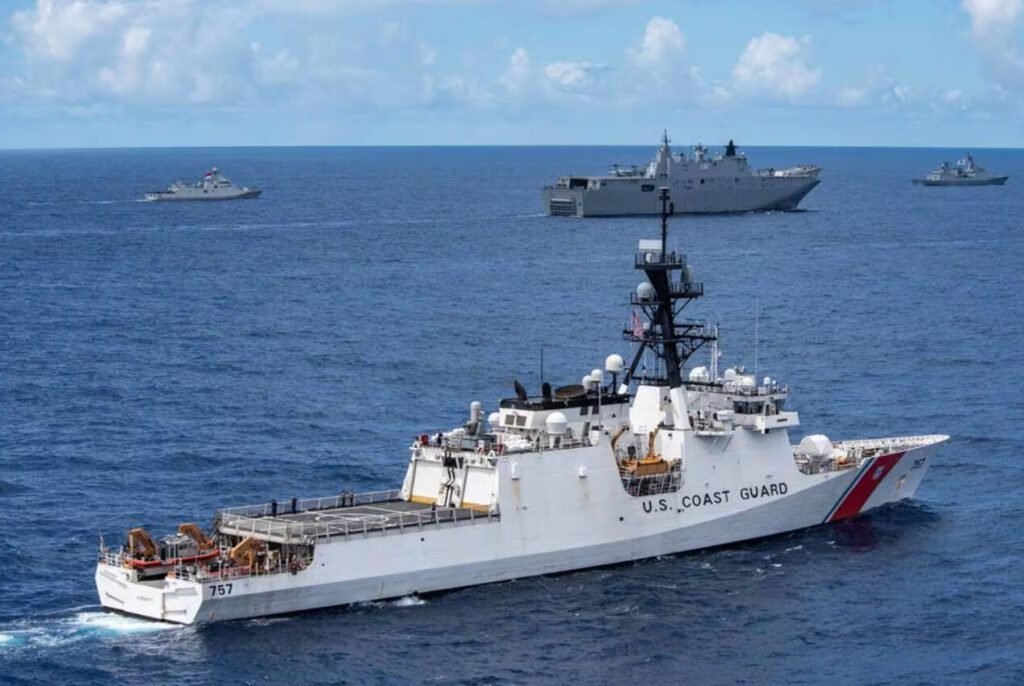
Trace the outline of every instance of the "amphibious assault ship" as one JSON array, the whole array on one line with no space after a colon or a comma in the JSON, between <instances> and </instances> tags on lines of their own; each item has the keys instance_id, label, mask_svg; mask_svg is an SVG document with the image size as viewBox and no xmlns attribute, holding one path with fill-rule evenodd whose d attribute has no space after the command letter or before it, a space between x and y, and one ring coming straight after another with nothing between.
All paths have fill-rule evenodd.
<instances>
[{"instance_id":1,"label":"amphibious assault ship","mask_svg":"<svg viewBox=\"0 0 1024 686\"><path fill-rule=\"evenodd\" d=\"M202 180L191 184L180 181L172 182L166 190L149 192L145 194L145 200L154 201L202 201L248 199L260 197L262 191L258 189L237 186L221 174L217 168L213 167L210 171L206 172Z\"/></svg>"},{"instance_id":2,"label":"amphibious assault ship","mask_svg":"<svg viewBox=\"0 0 1024 686\"><path fill-rule=\"evenodd\" d=\"M554 388L546 384L533 396L520 384L487 415L479 402L472 403L467 423L446 432L412 438L404 482L395 490L266 503L219 510L208 530L187 522L175 533L156 539L140 528L131 529L123 545L101 548L94 577L103 607L144 617L187 624L263 616L382 599L618 563L744 541L848 518L915 495L945 435L908 436L836 441L814 433L791 445L789 431L799 425L799 415L787 406L789 387L770 377L758 379L742 366L718 370L717 326L684 316L684 309L705 293L685 255L667 249L668 192L662 189L662 238L640 241L633 265L645 277L628 300L634 310L621 335L636 348L629 364L616 353L577 382ZM685 365L706 345L711 352L709 365Z\"/></svg>"},{"instance_id":3,"label":"amphibious assault ship","mask_svg":"<svg viewBox=\"0 0 1024 686\"><path fill-rule=\"evenodd\" d=\"M706 148L698 144L691 155L676 155L671 151L669 137L665 131L660 149L645 168L614 166L607 176L561 176L555 184L542 188L543 209L550 215L586 216L657 215L660 209L656 188L669 187L678 213L728 213L779 210L795 210L804 197L820 183L818 165L804 165L780 170L772 169L751 170L745 155L730 141L721 155L711 155Z\"/></svg>"}]
</instances>

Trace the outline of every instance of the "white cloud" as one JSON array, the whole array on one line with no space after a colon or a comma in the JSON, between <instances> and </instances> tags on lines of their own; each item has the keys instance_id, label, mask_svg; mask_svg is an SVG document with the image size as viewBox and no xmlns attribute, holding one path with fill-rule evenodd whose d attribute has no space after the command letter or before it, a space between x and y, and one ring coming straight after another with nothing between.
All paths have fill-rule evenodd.
<instances>
[{"instance_id":1,"label":"white cloud","mask_svg":"<svg viewBox=\"0 0 1024 686\"><path fill-rule=\"evenodd\" d=\"M69 60L83 44L100 35L109 28L118 24L129 12L129 8L125 3L100 0L38 0L36 8L13 13L11 21L16 33L22 37L29 53L57 60Z\"/></svg>"},{"instance_id":2,"label":"white cloud","mask_svg":"<svg viewBox=\"0 0 1024 686\"><path fill-rule=\"evenodd\" d=\"M633 59L638 65L657 68L670 64L683 52L685 45L685 39L679 27L672 20L661 17L654 17L647 24L643 38L639 47L632 54Z\"/></svg>"},{"instance_id":3,"label":"white cloud","mask_svg":"<svg viewBox=\"0 0 1024 686\"><path fill-rule=\"evenodd\" d=\"M810 43L808 38L800 39L767 32L750 40L733 69L733 78L737 89L784 99L795 100L806 94L816 86L821 77L821 71L807 66L804 48Z\"/></svg>"},{"instance_id":4,"label":"white cloud","mask_svg":"<svg viewBox=\"0 0 1024 686\"><path fill-rule=\"evenodd\" d=\"M995 78L1018 91L1024 90L1024 57L1021 56L1016 29L1024 12L1024 0L962 0L961 6L970 19L972 33L979 50L986 59Z\"/></svg>"},{"instance_id":5,"label":"white cloud","mask_svg":"<svg viewBox=\"0 0 1024 686\"><path fill-rule=\"evenodd\" d=\"M77 103L98 95L115 96L119 99L209 103L247 97L251 89L252 52L237 29L245 24L245 14L232 4L201 4L192 0L38 0L34 8L16 12L12 17L13 38L19 41L30 61L30 88L37 94Z\"/></svg>"},{"instance_id":6,"label":"white cloud","mask_svg":"<svg viewBox=\"0 0 1024 686\"><path fill-rule=\"evenodd\" d=\"M524 48L520 47L514 51L509 60L508 67L501 81L508 93L514 98L520 97L527 91L531 74L530 57Z\"/></svg>"},{"instance_id":7,"label":"white cloud","mask_svg":"<svg viewBox=\"0 0 1024 686\"><path fill-rule=\"evenodd\" d=\"M868 98L869 92L866 87L846 87L841 89L836 96L836 105L846 108L859 106L865 104Z\"/></svg>"},{"instance_id":8,"label":"white cloud","mask_svg":"<svg viewBox=\"0 0 1024 686\"><path fill-rule=\"evenodd\" d=\"M583 94L589 91L595 86L602 75L608 71L608 67L592 63L588 61L554 62L547 65L543 71L549 85L562 92Z\"/></svg>"},{"instance_id":9,"label":"white cloud","mask_svg":"<svg viewBox=\"0 0 1024 686\"><path fill-rule=\"evenodd\" d=\"M409 89L418 90L422 70L435 68L439 51L401 22L379 21L376 35L367 34L362 40L345 40L337 22L325 23L320 16L355 8L372 9L377 5L367 0L36 0L34 6L12 13L9 44L24 51L26 62L21 90L25 96L78 105L94 100L113 99L127 103L238 105L260 98L278 100L282 88L292 89L295 95L355 103L406 102ZM297 32L277 34L274 46L251 41L252 29L260 19L290 14L314 29L308 36ZM470 78L437 80L435 92L460 101L481 101L483 89Z\"/></svg>"},{"instance_id":10,"label":"white cloud","mask_svg":"<svg viewBox=\"0 0 1024 686\"><path fill-rule=\"evenodd\" d=\"M901 106L910 104L915 100L919 100L917 92L915 88L903 83L895 82L887 85L880 93L879 100L884 104L891 106Z\"/></svg>"},{"instance_id":11,"label":"white cloud","mask_svg":"<svg viewBox=\"0 0 1024 686\"><path fill-rule=\"evenodd\" d=\"M973 31L978 35L984 36L994 32L1003 31L1015 24L1024 9L1024 0L962 0L962 7L969 16L971 21Z\"/></svg>"},{"instance_id":12,"label":"white cloud","mask_svg":"<svg viewBox=\"0 0 1024 686\"><path fill-rule=\"evenodd\" d=\"M421 65L426 66L431 66L437 63L438 50L424 41L419 41L418 44Z\"/></svg>"},{"instance_id":13,"label":"white cloud","mask_svg":"<svg viewBox=\"0 0 1024 686\"><path fill-rule=\"evenodd\" d=\"M477 108L483 108L492 107L496 102L494 96L487 87L483 85L476 80L459 74L447 74L438 80L435 87L435 102L450 102L461 105Z\"/></svg>"},{"instance_id":14,"label":"white cloud","mask_svg":"<svg viewBox=\"0 0 1024 686\"><path fill-rule=\"evenodd\" d=\"M287 49L280 49L272 57L261 59L257 62L257 73L260 82L268 84L286 84L295 83L299 78L301 67L300 61Z\"/></svg>"}]
</instances>

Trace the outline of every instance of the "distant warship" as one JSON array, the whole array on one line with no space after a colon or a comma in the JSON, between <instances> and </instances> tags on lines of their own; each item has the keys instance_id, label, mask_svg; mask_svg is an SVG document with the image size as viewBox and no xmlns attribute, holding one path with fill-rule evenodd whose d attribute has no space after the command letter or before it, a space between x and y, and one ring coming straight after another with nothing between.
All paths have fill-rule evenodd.
<instances>
[{"instance_id":1,"label":"distant warship","mask_svg":"<svg viewBox=\"0 0 1024 686\"><path fill-rule=\"evenodd\" d=\"M993 175L981 166L976 164L972 156L968 153L965 157L959 160L955 166L950 166L948 162L944 162L936 169L923 178L912 179L914 184L928 186L965 186L1004 185L1008 179L1008 175Z\"/></svg>"},{"instance_id":2,"label":"distant warship","mask_svg":"<svg viewBox=\"0 0 1024 686\"><path fill-rule=\"evenodd\" d=\"M258 189L237 186L225 177L215 167L206 173L201 181L191 184L179 181L170 184L166 190L149 192L145 193L145 199L151 201L201 201L247 199L259 197L262 191Z\"/></svg>"},{"instance_id":3,"label":"distant warship","mask_svg":"<svg viewBox=\"0 0 1024 686\"><path fill-rule=\"evenodd\" d=\"M819 183L820 166L804 165L781 170L772 169L750 170L745 154L737 152L737 147L731 139L722 154L711 156L699 143L690 156L672 154L666 131L661 146L646 168L614 166L607 176L561 176L555 184L543 188L543 209L551 215L588 216L657 215L659 210L656 188L669 187L677 213L723 213L796 209L801 200Z\"/></svg>"}]
</instances>

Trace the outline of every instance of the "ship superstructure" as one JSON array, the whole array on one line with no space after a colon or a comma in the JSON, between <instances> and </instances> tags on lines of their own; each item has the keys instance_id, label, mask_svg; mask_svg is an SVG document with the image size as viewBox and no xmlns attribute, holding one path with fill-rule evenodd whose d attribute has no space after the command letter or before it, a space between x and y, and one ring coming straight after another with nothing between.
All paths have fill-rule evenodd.
<instances>
[{"instance_id":1,"label":"ship superstructure","mask_svg":"<svg viewBox=\"0 0 1024 686\"><path fill-rule=\"evenodd\" d=\"M174 534L155 540L140 528L131 530L124 545L101 549L95 577L102 605L118 611L178 623L207 622L285 613L606 565L738 542L844 519L914 495L944 435L833 441L817 433L791 445L789 430L799 425L799 415L787 407L788 387L772 378L757 379L741 366L718 370L717 327L685 315L687 307L704 294L684 254L667 250L668 189L661 190L661 239L641 241L633 265L645 278L629 299L634 313L623 328L623 338L637 347L629 363L614 353L577 383L554 387L544 383L534 396L521 384L489 414L475 401L465 424L440 434L416 436L410 445L406 475L399 490L369 493L350 493L219 510L209 531L187 522ZM711 348L710 363L683 369L703 348Z\"/></svg>"},{"instance_id":2,"label":"ship superstructure","mask_svg":"<svg viewBox=\"0 0 1024 686\"><path fill-rule=\"evenodd\" d=\"M200 201L250 199L259 197L263 191L253 188L237 186L221 174L216 166L207 171L199 182L191 183L176 181L170 184L166 190L149 192L145 193L145 199L151 201Z\"/></svg>"},{"instance_id":3,"label":"ship superstructure","mask_svg":"<svg viewBox=\"0 0 1024 686\"><path fill-rule=\"evenodd\" d=\"M964 158L957 161L954 166L945 161L937 168L922 178L912 179L914 184L928 186L965 186L1004 185L1008 179L1008 175L994 175L976 163L971 154L967 153Z\"/></svg>"},{"instance_id":4,"label":"ship superstructure","mask_svg":"<svg viewBox=\"0 0 1024 686\"><path fill-rule=\"evenodd\" d=\"M657 215L660 210L657 188L669 187L677 213L726 213L779 210L795 210L804 197L819 184L820 167L813 165L805 165L779 170L772 168L752 170L746 157L731 140L721 154L713 155L699 143L690 155L673 153L665 131L660 148L646 167L622 167L615 165L606 176L562 176L553 184L542 188L543 209L551 215L590 216Z\"/></svg>"}]
</instances>

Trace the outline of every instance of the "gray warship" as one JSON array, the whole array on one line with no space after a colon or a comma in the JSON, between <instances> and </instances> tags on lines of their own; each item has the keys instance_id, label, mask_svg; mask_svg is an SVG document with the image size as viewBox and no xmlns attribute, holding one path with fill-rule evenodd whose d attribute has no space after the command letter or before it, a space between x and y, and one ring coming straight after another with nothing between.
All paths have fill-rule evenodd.
<instances>
[{"instance_id":1,"label":"gray warship","mask_svg":"<svg viewBox=\"0 0 1024 686\"><path fill-rule=\"evenodd\" d=\"M551 215L578 216L618 216L657 215L659 210L656 188L669 187L676 213L727 213L781 210L795 210L806 195L818 185L820 169L817 165L800 165L792 168L751 170L745 156L731 139L721 154L713 155L702 145L695 146L691 155L672 153L667 131L656 154L646 168L616 166L606 176L561 176L555 184L544 187L542 197L544 210Z\"/></svg>"},{"instance_id":2,"label":"gray warship","mask_svg":"<svg viewBox=\"0 0 1024 686\"><path fill-rule=\"evenodd\" d=\"M210 171L206 172L202 180L195 183L189 183L178 181L171 183L166 190L147 192L144 200L153 201L201 201L251 199L259 197L263 191L258 189L237 186L221 174L217 168L213 167Z\"/></svg>"},{"instance_id":3,"label":"gray warship","mask_svg":"<svg viewBox=\"0 0 1024 686\"><path fill-rule=\"evenodd\" d=\"M976 163L969 152L965 157L959 160L952 166L947 162L943 162L939 167L922 178L912 179L913 184L927 186L967 186L1004 185L1008 179L1008 175L994 175Z\"/></svg>"}]
</instances>

